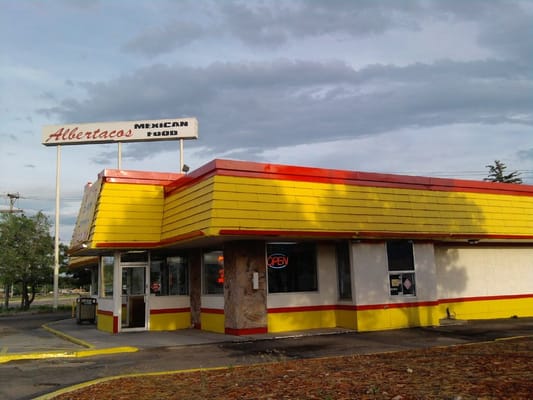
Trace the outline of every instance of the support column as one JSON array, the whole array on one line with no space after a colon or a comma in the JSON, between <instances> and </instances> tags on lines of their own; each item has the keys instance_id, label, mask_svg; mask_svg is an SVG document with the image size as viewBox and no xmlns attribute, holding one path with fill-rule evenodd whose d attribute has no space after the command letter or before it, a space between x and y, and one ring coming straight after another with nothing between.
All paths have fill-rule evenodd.
<instances>
[{"instance_id":1,"label":"support column","mask_svg":"<svg viewBox=\"0 0 533 400\"><path fill-rule=\"evenodd\" d=\"M188 254L190 273L190 297L191 319L192 326L197 329L201 329L201 278L202 256L202 251L196 250Z\"/></svg>"},{"instance_id":2,"label":"support column","mask_svg":"<svg viewBox=\"0 0 533 400\"><path fill-rule=\"evenodd\" d=\"M237 241L224 244L224 293L225 315L225 330L226 334L241 335L267 333L267 301L266 278L265 245L263 241ZM257 288L253 286L254 272L257 277Z\"/></svg>"}]
</instances>

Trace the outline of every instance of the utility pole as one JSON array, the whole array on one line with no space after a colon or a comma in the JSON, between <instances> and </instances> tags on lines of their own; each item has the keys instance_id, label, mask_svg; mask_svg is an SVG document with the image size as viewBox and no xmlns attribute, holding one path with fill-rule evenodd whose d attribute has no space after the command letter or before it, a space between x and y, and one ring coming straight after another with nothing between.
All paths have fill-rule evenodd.
<instances>
[{"instance_id":1,"label":"utility pole","mask_svg":"<svg viewBox=\"0 0 533 400\"><path fill-rule=\"evenodd\" d=\"M0 210L0 213L7 213L11 214L21 212L23 211L15 208L15 202L20 198L20 194L17 192L15 193L7 193L7 197L9 198L9 210ZM7 282L4 287L4 306L6 310L9 308L9 299L12 294L14 289L13 287L13 283L11 283L11 287Z\"/></svg>"},{"instance_id":2,"label":"utility pole","mask_svg":"<svg viewBox=\"0 0 533 400\"><path fill-rule=\"evenodd\" d=\"M0 210L0 213L11 213L9 214L23 212L23 210L16 208L15 207L15 203L19 198L20 200L20 195L17 191L16 193L7 193L6 195L9 199L10 204L9 205L9 210Z\"/></svg>"}]
</instances>

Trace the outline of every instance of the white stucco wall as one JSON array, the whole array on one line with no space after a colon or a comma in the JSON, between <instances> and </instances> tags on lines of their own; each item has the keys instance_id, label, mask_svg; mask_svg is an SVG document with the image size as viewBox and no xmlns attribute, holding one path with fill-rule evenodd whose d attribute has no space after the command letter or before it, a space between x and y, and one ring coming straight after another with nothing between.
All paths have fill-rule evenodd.
<instances>
[{"instance_id":1,"label":"white stucco wall","mask_svg":"<svg viewBox=\"0 0 533 400\"><path fill-rule=\"evenodd\" d=\"M210 308L215 309L224 310L224 295L220 294L216 294L218 295L202 295L201 298L201 307L204 308Z\"/></svg>"},{"instance_id":2,"label":"white stucco wall","mask_svg":"<svg viewBox=\"0 0 533 400\"><path fill-rule=\"evenodd\" d=\"M184 296L160 296L150 295L148 298L150 309L161 309L184 308L190 308L190 298L188 295Z\"/></svg>"},{"instance_id":3,"label":"white stucco wall","mask_svg":"<svg viewBox=\"0 0 533 400\"><path fill-rule=\"evenodd\" d=\"M437 293L436 289L437 279L435 264L435 258L432 243L414 243L414 249L416 296L391 296L389 290L387 253L385 241L381 243L356 243L352 245L352 279L354 283L355 305L366 305L413 302L430 301L436 300Z\"/></svg>"},{"instance_id":4,"label":"white stucco wall","mask_svg":"<svg viewBox=\"0 0 533 400\"><path fill-rule=\"evenodd\" d=\"M526 294L533 294L533 248L496 246L492 247L481 246L463 247L439 247L435 249L436 258L438 286L437 284L438 297L442 299L449 299L471 297Z\"/></svg>"},{"instance_id":5,"label":"white stucco wall","mask_svg":"<svg viewBox=\"0 0 533 400\"><path fill-rule=\"evenodd\" d=\"M368 243L357 243L352 245L352 280L354 283L354 290L352 294L357 305L364 305L389 303L388 276L388 270L385 243L370 244Z\"/></svg>"},{"instance_id":6,"label":"white stucco wall","mask_svg":"<svg viewBox=\"0 0 533 400\"><path fill-rule=\"evenodd\" d=\"M331 244L319 244L317 247L317 262L318 284L318 292L280 293L267 294L267 308L294 307L328 305L335 304L338 300L337 274L336 265L335 246Z\"/></svg>"}]
</instances>

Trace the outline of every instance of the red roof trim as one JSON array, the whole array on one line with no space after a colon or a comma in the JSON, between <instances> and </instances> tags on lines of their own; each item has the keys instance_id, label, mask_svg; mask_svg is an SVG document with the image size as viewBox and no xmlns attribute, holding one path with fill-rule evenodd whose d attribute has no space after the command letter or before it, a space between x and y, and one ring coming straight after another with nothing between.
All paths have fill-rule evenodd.
<instances>
[{"instance_id":1,"label":"red roof trim","mask_svg":"<svg viewBox=\"0 0 533 400\"><path fill-rule=\"evenodd\" d=\"M365 231L343 232L317 231L261 230L233 229L220 229L219 235L238 236L269 236L274 237L329 238L361 239L370 238L393 238L431 240L465 240L474 239L479 240L483 239L500 240L516 240L533 239L533 235L517 235L479 234L442 234L424 233L402 232L377 232Z\"/></svg>"},{"instance_id":2,"label":"red roof trim","mask_svg":"<svg viewBox=\"0 0 533 400\"><path fill-rule=\"evenodd\" d=\"M185 175L177 173L160 172L142 171L128 170L104 169L98 176L99 178L103 178L104 182L138 184L147 184L165 186L183 177Z\"/></svg>"},{"instance_id":3,"label":"red roof trim","mask_svg":"<svg viewBox=\"0 0 533 400\"><path fill-rule=\"evenodd\" d=\"M467 192L527 196L533 196L533 185L525 185L498 183L479 181L390 174L317 168L300 166L261 163L231 160L215 159L188 174L126 170L106 169L99 174L107 182L120 183L151 184L165 186L165 194L169 195L174 192L216 175L285 180L338 184L373 187L397 188L457 192Z\"/></svg>"},{"instance_id":4,"label":"red roof trim","mask_svg":"<svg viewBox=\"0 0 533 400\"><path fill-rule=\"evenodd\" d=\"M95 244L95 248L124 248L122 249L131 248L146 248L148 249L160 247L164 247L175 243L193 239L204 236L204 233L201 231L195 231L186 234L174 236L163 240L158 242L100 242Z\"/></svg>"},{"instance_id":5,"label":"red roof trim","mask_svg":"<svg viewBox=\"0 0 533 400\"><path fill-rule=\"evenodd\" d=\"M272 230L252 230L238 229L234 230L230 229L223 229L219 231L219 235L238 236L270 236L277 237L281 236L302 237L311 237L344 238L353 238L356 233L350 232L339 232L317 231L294 231Z\"/></svg>"},{"instance_id":6,"label":"red roof trim","mask_svg":"<svg viewBox=\"0 0 533 400\"><path fill-rule=\"evenodd\" d=\"M484 193L529 196L533 195L533 185L525 185L498 183L480 181L440 178L376 173L327 169L297 166L272 164L216 159L194 171L184 179L172 183L168 189L169 193L174 189L202 180L214 175L233 176L300 181L344 184L362 186L397 188L427 190Z\"/></svg>"}]
</instances>

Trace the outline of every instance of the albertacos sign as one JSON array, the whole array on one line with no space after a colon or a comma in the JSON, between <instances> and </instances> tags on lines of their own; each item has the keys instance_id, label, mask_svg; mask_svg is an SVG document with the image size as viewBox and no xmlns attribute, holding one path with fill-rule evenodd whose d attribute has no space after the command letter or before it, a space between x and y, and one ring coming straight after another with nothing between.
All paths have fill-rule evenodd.
<instances>
[{"instance_id":1,"label":"albertacos sign","mask_svg":"<svg viewBox=\"0 0 533 400\"><path fill-rule=\"evenodd\" d=\"M135 142L165 140L192 139L198 139L198 123L196 118L183 118L181 119L171 119L97 123L44 126L42 134L42 144L46 146L90 144L120 142Z\"/></svg>"}]
</instances>

